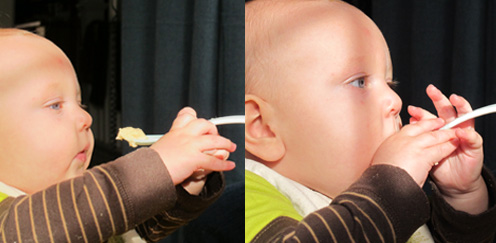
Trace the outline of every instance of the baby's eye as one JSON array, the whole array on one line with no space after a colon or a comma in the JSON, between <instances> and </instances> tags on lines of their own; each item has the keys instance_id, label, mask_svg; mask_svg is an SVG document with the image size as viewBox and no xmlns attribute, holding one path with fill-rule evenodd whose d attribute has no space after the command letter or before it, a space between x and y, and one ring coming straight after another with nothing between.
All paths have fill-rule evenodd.
<instances>
[{"instance_id":1,"label":"baby's eye","mask_svg":"<svg viewBox=\"0 0 496 243\"><path fill-rule=\"evenodd\" d=\"M358 88L365 88L365 79L363 78L359 78L355 80L349 83L349 84Z\"/></svg>"},{"instance_id":2,"label":"baby's eye","mask_svg":"<svg viewBox=\"0 0 496 243\"><path fill-rule=\"evenodd\" d=\"M62 103L60 102L52 104L48 107L51 109L56 110L60 110L62 107Z\"/></svg>"}]
</instances>

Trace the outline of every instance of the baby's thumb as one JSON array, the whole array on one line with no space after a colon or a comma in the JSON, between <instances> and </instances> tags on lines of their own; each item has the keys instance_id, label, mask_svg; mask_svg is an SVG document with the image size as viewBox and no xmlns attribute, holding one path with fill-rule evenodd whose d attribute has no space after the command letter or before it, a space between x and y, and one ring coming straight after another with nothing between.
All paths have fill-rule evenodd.
<instances>
[{"instance_id":1,"label":"baby's thumb","mask_svg":"<svg viewBox=\"0 0 496 243\"><path fill-rule=\"evenodd\" d=\"M197 118L195 110L190 107L185 107L179 111L177 116L172 125L171 130L175 129L182 128L189 124L189 123Z\"/></svg>"}]
</instances>

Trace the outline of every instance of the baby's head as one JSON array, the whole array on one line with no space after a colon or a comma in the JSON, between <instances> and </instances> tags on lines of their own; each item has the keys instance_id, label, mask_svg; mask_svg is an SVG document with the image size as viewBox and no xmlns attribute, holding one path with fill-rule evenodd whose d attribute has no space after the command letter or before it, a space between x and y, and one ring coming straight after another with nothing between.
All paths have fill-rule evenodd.
<instances>
[{"instance_id":1,"label":"baby's head","mask_svg":"<svg viewBox=\"0 0 496 243\"><path fill-rule=\"evenodd\" d=\"M245 143L247 156L263 163L283 175L331 197L335 197L357 179L370 164L372 158L380 143L399 129L399 112L403 102L390 87L392 80L392 66L388 47L378 27L364 14L353 6L340 1L318 0L304 0L258 1L254 0L246 4L245 48L246 64L245 106L246 118Z\"/></svg>"},{"instance_id":2,"label":"baby's head","mask_svg":"<svg viewBox=\"0 0 496 243\"><path fill-rule=\"evenodd\" d=\"M92 118L81 106L81 98L79 85L73 68L69 60L61 50L48 40L30 33L18 30L0 28L0 181L17 188L27 193L33 193L53 184L82 174L89 164L94 145L93 135L90 129Z\"/></svg>"}]
</instances>

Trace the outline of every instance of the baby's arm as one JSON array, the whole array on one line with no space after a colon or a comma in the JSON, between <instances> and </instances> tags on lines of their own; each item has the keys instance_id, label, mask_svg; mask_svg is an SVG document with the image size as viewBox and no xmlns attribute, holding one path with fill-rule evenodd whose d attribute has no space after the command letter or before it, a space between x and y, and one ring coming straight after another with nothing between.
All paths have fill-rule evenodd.
<instances>
[{"instance_id":1,"label":"baby's arm","mask_svg":"<svg viewBox=\"0 0 496 243\"><path fill-rule=\"evenodd\" d=\"M103 242L113 235L119 235L133 228L137 224L160 212L174 207L177 199L176 189L159 156L155 151L145 148L134 152L120 158L115 161L90 169L81 176L59 183L44 190L33 194L16 198L8 198L1 202L5 211L0 217L0 237L3 242L44 242Z\"/></svg>"},{"instance_id":2,"label":"baby's arm","mask_svg":"<svg viewBox=\"0 0 496 243\"><path fill-rule=\"evenodd\" d=\"M201 215L211 204L219 198L224 188L224 181L222 173L211 173L206 176L206 182L201 194L197 196L186 190L181 186L176 186L177 201L174 207L158 213L141 224L137 225L136 230L140 236L148 242L156 242L173 233L175 230Z\"/></svg>"},{"instance_id":3,"label":"baby's arm","mask_svg":"<svg viewBox=\"0 0 496 243\"><path fill-rule=\"evenodd\" d=\"M314 212L302 219L295 216L298 212L291 213L292 203L267 182L265 186L258 176L248 172L245 182L245 234L249 242L328 242L331 238L333 242L405 242L416 229L426 222L429 216L428 200L422 190L412 178L403 170L395 166L385 165L376 165L367 169L358 181L352 185L346 191L334 198L330 205Z\"/></svg>"}]
</instances>

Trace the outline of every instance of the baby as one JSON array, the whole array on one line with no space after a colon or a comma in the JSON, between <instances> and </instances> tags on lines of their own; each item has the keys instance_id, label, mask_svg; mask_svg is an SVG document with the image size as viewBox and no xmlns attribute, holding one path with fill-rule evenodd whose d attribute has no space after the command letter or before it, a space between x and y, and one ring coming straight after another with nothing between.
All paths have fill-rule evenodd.
<instances>
[{"instance_id":1,"label":"baby","mask_svg":"<svg viewBox=\"0 0 496 243\"><path fill-rule=\"evenodd\" d=\"M432 237L440 241L465 240L476 242L494 237L494 226L489 226L489 219L495 221L494 198L494 178L484 170L481 176L483 163L482 140L473 128L473 121L460 125L457 129L437 130L446 123L472 110L467 100L455 95L447 98L433 86L428 86L427 93L436 106L439 118L420 108L410 107L411 124L401 128L399 114L403 102L390 87L394 85L391 60L386 42L377 26L359 10L341 1L315 0L275 1L251 1L245 4L245 65L246 75L245 94L246 204L246 217L245 240L257 242L296 240L300 242L327 241L331 239L335 242L404 242L431 217L430 224L433 235L424 227L417 231L417 239L428 239ZM436 184L431 216L427 198L421 189L429 173Z\"/></svg>"},{"instance_id":2,"label":"baby","mask_svg":"<svg viewBox=\"0 0 496 243\"><path fill-rule=\"evenodd\" d=\"M0 107L0 166L1 224L0 233L3 242L35 241L40 242L102 242L136 227L144 239L155 241L196 217L219 196L223 187L223 179L219 173L208 174L208 171L222 171L234 169L234 163L226 160L226 153L208 154L203 152L215 150L233 152L236 146L229 140L218 135L216 127L208 121L196 118L195 110L187 108L180 111L169 132L150 148L144 148L122 157L113 162L87 170L94 146L94 141L91 129L92 118L81 106L80 88L72 65L63 52L48 40L27 32L11 29L1 29L0 34ZM198 170L205 171L199 178L191 178Z\"/></svg>"}]
</instances>

